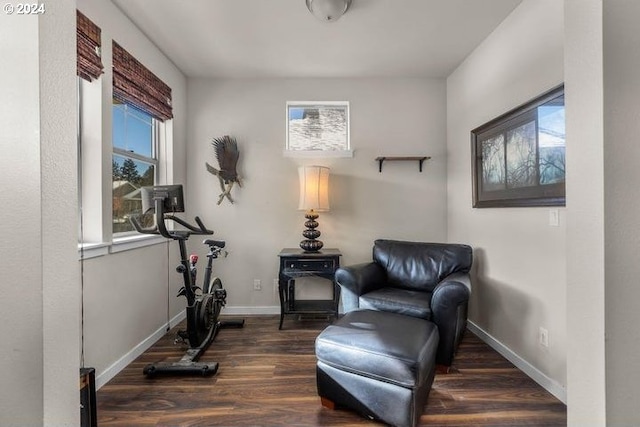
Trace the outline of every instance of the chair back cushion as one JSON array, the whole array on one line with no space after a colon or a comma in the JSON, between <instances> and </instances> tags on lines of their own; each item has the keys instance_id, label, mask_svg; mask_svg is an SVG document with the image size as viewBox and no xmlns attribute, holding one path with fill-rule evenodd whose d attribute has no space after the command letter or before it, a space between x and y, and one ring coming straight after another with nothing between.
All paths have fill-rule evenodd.
<instances>
[{"instance_id":1,"label":"chair back cushion","mask_svg":"<svg viewBox=\"0 0 640 427\"><path fill-rule=\"evenodd\" d=\"M414 290L419 290L431 292L440 281L450 274L458 272L469 272L472 262L472 249L469 245L457 244L414 242L379 239L374 242L373 255L373 260L385 269L387 273L388 284L395 287Z\"/></svg>"}]
</instances>

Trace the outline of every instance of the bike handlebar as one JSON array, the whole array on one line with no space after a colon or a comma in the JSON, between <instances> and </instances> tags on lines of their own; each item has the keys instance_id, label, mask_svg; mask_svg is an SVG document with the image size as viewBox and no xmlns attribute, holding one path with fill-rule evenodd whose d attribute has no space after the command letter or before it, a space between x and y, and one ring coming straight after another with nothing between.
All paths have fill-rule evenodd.
<instances>
[{"instance_id":1,"label":"bike handlebar","mask_svg":"<svg viewBox=\"0 0 640 427\"><path fill-rule=\"evenodd\" d=\"M139 233L146 234L159 234L166 238L176 240L187 240L190 235L210 235L214 232L206 228L204 224L198 216L195 217L197 227L177 217L170 213L165 213L162 199L155 199L155 208L156 224L151 227L143 227L135 216L130 217L130 221L134 227ZM188 230L167 230L165 220L171 220L186 228Z\"/></svg>"}]
</instances>

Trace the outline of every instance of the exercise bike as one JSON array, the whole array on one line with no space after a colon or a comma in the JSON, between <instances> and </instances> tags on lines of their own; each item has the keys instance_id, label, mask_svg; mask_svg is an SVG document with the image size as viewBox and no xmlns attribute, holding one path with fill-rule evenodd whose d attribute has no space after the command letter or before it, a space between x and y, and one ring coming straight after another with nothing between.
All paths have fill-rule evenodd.
<instances>
[{"instance_id":1,"label":"exercise bike","mask_svg":"<svg viewBox=\"0 0 640 427\"><path fill-rule=\"evenodd\" d=\"M207 229L198 216L194 217L197 227L173 215L177 212L184 212L184 199L181 185L164 185L164 186L142 187L141 192L143 213L155 212L155 225L144 227L139 217L132 216L130 220L135 229L142 234L159 234L166 238L178 241L180 250L180 263L175 270L182 275L184 283L177 296L183 296L187 299L186 312L187 328L178 332L178 340L187 343L189 347L183 357L177 363L162 362L150 364L144 367L143 372L148 378L160 374L200 375L205 376L214 375L218 368L218 362L202 363L197 361L215 338L220 329L224 327L243 327L244 320L233 320L222 322L218 320L222 308L226 303L226 292L220 279L212 276L212 268L213 260L223 253L226 243L219 240L206 239L203 243L209 247L202 287L196 287L198 255L187 256L186 242L191 235L210 235L214 232ZM166 221L171 221L185 228L180 230L169 230L166 225Z\"/></svg>"}]
</instances>

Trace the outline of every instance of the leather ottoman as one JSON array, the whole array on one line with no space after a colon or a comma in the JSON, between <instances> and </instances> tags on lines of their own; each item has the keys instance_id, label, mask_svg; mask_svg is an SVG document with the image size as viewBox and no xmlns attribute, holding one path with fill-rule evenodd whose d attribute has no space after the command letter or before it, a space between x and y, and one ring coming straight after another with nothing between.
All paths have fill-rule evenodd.
<instances>
[{"instance_id":1,"label":"leather ottoman","mask_svg":"<svg viewBox=\"0 0 640 427\"><path fill-rule=\"evenodd\" d=\"M435 358L438 346L439 337L436 325L426 320L394 313L370 310L356 310L348 313L320 333L315 342L315 350L317 358L317 388L323 405L333 409L337 406L347 407L369 418L379 420L394 426L416 426L426 403L435 375Z\"/></svg>"}]
</instances>

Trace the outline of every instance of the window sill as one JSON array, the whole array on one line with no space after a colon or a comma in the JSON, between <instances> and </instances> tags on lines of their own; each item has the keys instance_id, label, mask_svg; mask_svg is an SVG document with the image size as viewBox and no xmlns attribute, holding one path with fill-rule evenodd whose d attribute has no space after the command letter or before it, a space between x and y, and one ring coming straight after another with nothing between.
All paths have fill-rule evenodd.
<instances>
[{"instance_id":1,"label":"window sill","mask_svg":"<svg viewBox=\"0 0 640 427\"><path fill-rule=\"evenodd\" d=\"M116 238L111 246L110 253L116 253L144 247L167 242L166 238L159 236L154 236L135 234Z\"/></svg>"},{"instance_id":2,"label":"window sill","mask_svg":"<svg viewBox=\"0 0 640 427\"><path fill-rule=\"evenodd\" d=\"M330 151L316 150L283 150L283 157L300 158L352 158L354 153L353 150L334 150Z\"/></svg>"},{"instance_id":3,"label":"window sill","mask_svg":"<svg viewBox=\"0 0 640 427\"><path fill-rule=\"evenodd\" d=\"M109 243L83 243L78 245L79 260L84 260L98 257L106 255L109 253Z\"/></svg>"},{"instance_id":4,"label":"window sill","mask_svg":"<svg viewBox=\"0 0 640 427\"><path fill-rule=\"evenodd\" d=\"M162 243L168 240L160 236L136 235L131 235L117 238L111 243L104 242L100 243L86 243L78 245L79 259L84 260L98 257L110 254L122 252Z\"/></svg>"}]
</instances>

